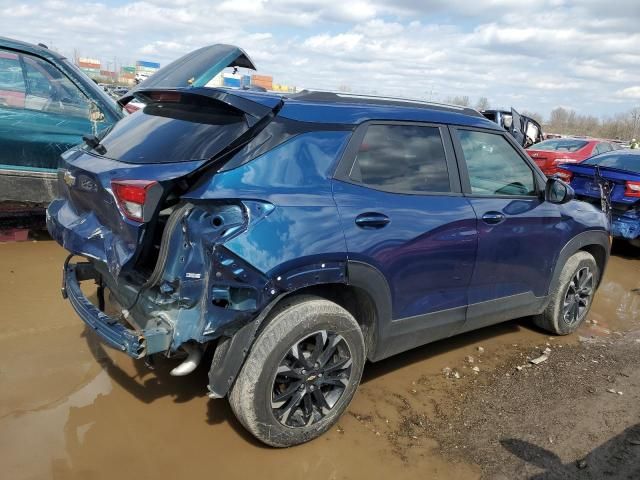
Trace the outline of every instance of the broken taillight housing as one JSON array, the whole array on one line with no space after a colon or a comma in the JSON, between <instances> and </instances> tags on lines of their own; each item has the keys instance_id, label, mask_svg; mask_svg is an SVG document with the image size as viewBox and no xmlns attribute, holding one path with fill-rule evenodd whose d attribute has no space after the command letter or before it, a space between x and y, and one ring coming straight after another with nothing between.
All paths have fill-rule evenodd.
<instances>
[{"instance_id":1,"label":"broken taillight housing","mask_svg":"<svg viewBox=\"0 0 640 480\"><path fill-rule=\"evenodd\" d=\"M640 198L640 182L632 181L626 181L625 186L625 193L624 195L628 197L633 197Z\"/></svg>"},{"instance_id":2,"label":"broken taillight housing","mask_svg":"<svg viewBox=\"0 0 640 480\"><path fill-rule=\"evenodd\" d=\"M129 219L140 222L144 222L144 208L147 201L149 190L158 182L146 180L115 180L111 182L113 192L121 212Z\"/></svg>"}]
</instances>

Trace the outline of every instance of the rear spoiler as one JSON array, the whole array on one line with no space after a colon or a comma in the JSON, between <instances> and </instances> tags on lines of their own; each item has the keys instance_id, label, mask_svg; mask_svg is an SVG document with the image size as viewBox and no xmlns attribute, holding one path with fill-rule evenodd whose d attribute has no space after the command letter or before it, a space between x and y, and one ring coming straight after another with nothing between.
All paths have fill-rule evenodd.
<instances>
[{"instance_id":1,"label":"rear spoiler","mask_svg":"<svg viewBox=\"0 0 640 480\"><path fill-rule=\"evenodd\" d=\"M248 124L251 126L271 111L282 102L282 97L275 95L266 95L259 93L244 91L240 91L236 92L232 90L204 87L185 87L173 89L144 89L136 90L133 94L129 92L118 100L118 104L123 107L134 98L138 98L146 103L161 101L167 101L169 98L181 95L190 96L200 96L206 98L215 100L234 108L247 115Z\"/></svg>"}]
</instances>

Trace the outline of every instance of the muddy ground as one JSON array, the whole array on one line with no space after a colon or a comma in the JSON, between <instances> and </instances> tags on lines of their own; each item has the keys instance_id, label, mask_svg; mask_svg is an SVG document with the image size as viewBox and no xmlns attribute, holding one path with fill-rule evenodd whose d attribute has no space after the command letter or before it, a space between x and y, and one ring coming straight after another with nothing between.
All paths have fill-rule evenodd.
<instances>
[{"instance_id":1,"label":"muddy ground","mask_svg":"<svg viewBox=\"0 0 640 480\"><path fill-rule=\"evenodd\" d=\"M377 478L393 479L640 478L640 252L618 244L586 325L571 337L550 337L522 319L441 341L366 367L361 388L338 426L313 443L285 450L265 449L242 430L224 400L210 400L205 396L206 364L186 378L169 377L172 361L161 362L154 373L116 351L103 349L59 295L61 265L65 254L53 241L0 244L0 479L249 478L312 479ZM535 366L527 362L549 348L548 360Z\"/></svg>"}]
</instances>

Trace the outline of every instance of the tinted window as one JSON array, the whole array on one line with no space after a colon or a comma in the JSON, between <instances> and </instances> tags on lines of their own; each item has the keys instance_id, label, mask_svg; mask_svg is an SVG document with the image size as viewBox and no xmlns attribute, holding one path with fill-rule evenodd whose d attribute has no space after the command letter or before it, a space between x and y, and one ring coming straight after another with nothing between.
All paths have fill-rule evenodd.
<instances>
[{"instance_id":1,"label":"tinted window","mask_svg":"<svg viewBox=\"0 0 640 480\"><path fill-rule=\"evenodd\" d=\"M426 192L450 192L449 178L444 148L439 129L435 127L398 125L372 125L367 128L365 136L360 147L350 175L350 179L378 189L397 192L417 193Z\"/></svg>"},{"instance_id":2,"label":"tinted window","mask_svg":"<svg viewBox=\"0 0 640 480\"><path fill-rule=\"evenodd\" d=\"M18 55L14 53L0 50L0 107L24 108L25 90L25 85L21 67Z\"/></svg>"},{"instance_id":3,"label":"tinted window","mask_svg":"<svg viewBox=\"0 0 640 480\"><path fill-rule=\"evenodd\" d=\"M607 167L614 168L640 174L640 153L636 154L631 154L619 152L615 152L591 158L583 162L584 165L598 165L602 167Z\"/></svg>"},{"instance_id":4,"label":"tinted window","mask_svg":"<svg viewBox=\"0 0 640 480\"><path fill-rule=\"evenodd\" d=\"M536 189L532 170L514 148L502 135L463 130L457 130L457 134L461 144L468 171L472 193L490 195L534 195Z\"/></svg>"},{"instance_id":5,"label":"tinted window","mask_svg":"<svg viewBox=\"0 0 640 480\"><path fill-rule=\"evenodd\" d=\"M575 152L580 149L587 145L588 142L586 141L574 139L553 139L549 140L546 140L535 145L532 149L544 151L556 151Z\"/></svg>"},{"instance_id":6,"label":"tinted window","mask_svg":"<svg viewBox=\"0 0 640 480\"><path fill-rule=\"evenodd\" d=\"M243 116L240 112L221 103L201 97L182 95L179 103L161 102L153 102L147 105L143 109L120 120L101 141L101 145L106 149L105 156L130 163L163 163L207 159L214 156L248 129Z\"/></svg>"}]
</instances>

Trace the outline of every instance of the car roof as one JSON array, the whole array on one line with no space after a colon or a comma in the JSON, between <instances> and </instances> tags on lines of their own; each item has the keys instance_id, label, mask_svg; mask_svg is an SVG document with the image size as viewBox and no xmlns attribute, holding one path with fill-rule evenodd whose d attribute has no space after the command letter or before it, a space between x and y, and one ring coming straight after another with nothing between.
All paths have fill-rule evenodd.
<instances>
[{"instance_id":1,"label":"car roof","mask_svg":"<svg viewBox=\"0 0 640 480\"><path fill-rule=\"evenodd\" d=\"M312 91L306 90L293 94L279 94L271 92L261 92L225 89L227 92L259 102L261 98L273 100L274 97L282 99L283 103L279 116L306 122L340 124L359 124L371 120L388 121L407 121L431 123L442 123L455 125L480 127L498 131L504 131L496 124L488 120L478 112L472 108L394 97L389 97L325 91Z\"/></svg>"},{"instance_id":2,"label":"car roof","mask_svg":"<svg viewBox=\"0 0 640 480\"><path fill-rule=\"evenodd\" d=\"M22 51L32 54L51 59L61 60L67 58L62 55L49 49L45 46L32 44L27 42L16 40L0 36L0 48L4 48Z\"/></svg>"}]
</instances>

